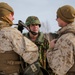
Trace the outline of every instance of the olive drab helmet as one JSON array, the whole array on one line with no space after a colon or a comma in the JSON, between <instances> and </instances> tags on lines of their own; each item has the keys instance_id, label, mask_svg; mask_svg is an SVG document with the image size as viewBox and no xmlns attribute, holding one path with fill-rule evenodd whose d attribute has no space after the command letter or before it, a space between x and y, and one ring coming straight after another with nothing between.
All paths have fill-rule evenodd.
<instances>
[{"instance_id":1,"label":"olive drab helmet","mask_svg":"<svg viewBox=\"0 0 75 75\"><path fill-rule=\"evenodd\" d=\"M33 16L29 16L26 20L25 24L28 26L31 24L33 25L34 24L38 24L40 28L41 26L41 24L38 18L39 17Z\"/></svg>"}]
</instances>

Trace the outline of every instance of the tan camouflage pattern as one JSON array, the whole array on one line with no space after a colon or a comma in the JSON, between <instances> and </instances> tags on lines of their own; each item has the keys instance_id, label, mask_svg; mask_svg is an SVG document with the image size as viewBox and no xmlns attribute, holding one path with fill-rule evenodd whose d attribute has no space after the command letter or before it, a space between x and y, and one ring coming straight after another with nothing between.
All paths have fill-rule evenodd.
<instances>
[{"instance_id":1,"label":"tan camouflage pattern","mask_svg":"<svg viewBox=\"0 0 75 75\"><path fill-rule=\"evenodd\" d=\"M47 52L47 58L49 65L55 74L60 75L66 75L66 74L74 64L74 60L75 50L75 34L74 36L75 32L75 22L70 24L69 24L66 26L62 28L58 31L58 34L62 36L57 40L57 41L55 45L54 49L49 49Z\"/></svg>"},{"instance_id":2,"label":"tan camouflage pattern","mask_svg":"<svg viewBox=\"0 0 75 75\"><path fill-rule=\"evenodd\" d=\"M26 47L25 53L23 53L23 56L22 56L25 61L26 62L30 64L31 64L36 61L37 61L39 55L38 52L38 48L33 42L28 39L29 38L24 37L26 46L25 49Z\"/></svg>"},{"instance_id":3,"label":"tan camouflage pattern","mask_svg":"<svg viewBox=\"0 0 75 75\"><path fill-rule=\"evenodd\" d=\"M30 64L31 64L37 60L38 58L38 48L35 44L25 37L23 39L23 35L15 28L7 27L3 28L0 30L0 53L4 53L4 52L13 50L21 56L24 60L26 62ZM16 35L17 35L17 36L16 37Z\"/></svg>"}]
</instances>

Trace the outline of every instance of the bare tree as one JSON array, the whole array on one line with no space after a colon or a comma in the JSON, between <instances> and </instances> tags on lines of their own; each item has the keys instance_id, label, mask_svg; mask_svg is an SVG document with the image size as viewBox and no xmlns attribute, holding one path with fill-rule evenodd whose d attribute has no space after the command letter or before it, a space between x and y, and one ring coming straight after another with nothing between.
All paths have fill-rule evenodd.
<instances>
[{"instance_id":1,"label":"bare tree","mask_svg":"<svg viewBox=\"0 0 75 75\"><path fill-rule=\"evenodd\" d=\"M49 33L50 31L50 23L49 25L48 21L44 22L43 23L42 21L40 30L44 33Z\"/></svg>"},{"instance_id":2,"label":"bare tree","mask_svg":"<svg viewBox=\"0 0 75 75\"><path fill-rule=\"evenodd\" d=\"M59 36L55 33L53 33L49 30L51 30L50 23L49 25L48 21L44 22L41 23L41 27L40 31L42 31L45 35L45 37L48 41L49 42L53 39L57 38Z\"/></svg>"}]
</instances>

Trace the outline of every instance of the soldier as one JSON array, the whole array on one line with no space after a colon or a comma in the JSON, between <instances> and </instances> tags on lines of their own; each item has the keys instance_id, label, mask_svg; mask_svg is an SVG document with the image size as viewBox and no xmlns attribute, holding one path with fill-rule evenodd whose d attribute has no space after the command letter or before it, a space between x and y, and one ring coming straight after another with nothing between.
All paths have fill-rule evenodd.
<instances>
[{"instance_id":1,"label":"soldier","mask_svg":"<svg viewBox=\"0 0 75 75\"><path fill-rule=\"evenodd\" d=\"M58 25L62 28L60 29L59 29L57 33L58 33L59 37L58 39L55 39L50 42L50 46L51 50L48 50L47 53L47 57L49 65L53 71L56 75L75 75L75 10L72 6L68 5L65 5L61 7L57 10L57 16L56 20L58 23Z\"/></svg>"},{"instance_id":2,"label":"soldier","mask_svg":"<svg viewBox=\"0 0 75 75\"><path fill-rule=\"evenodd\" d=\"M29 63L27 64L32 64L37 61L38 57L38 47L32 42L21 34L20 31L19 31L15 28L10 27L13 25L14 16L13 18L14 14L14 12L12 7L6 3L4 2L0 2L0 75L20 75L21 68L22 62L20 60L20 56L23 58L24 62Z\"/></svg>"},{"instance_id":3,"label":"soldier","mask_svg":"<svg viewBox=\"0 0 75 75\"><path fill-rule=\"evenodd\" d=\"M29 32L25 33L22 34L25 36L33 42L38 46L39 54L39 59L38 60L43 69L49 71L51 75L51 72L53 75L52 71L48 66L47 60L46 57L46 51L48 50L49 46L48 40L44 37L46 37L46 33L45 36L41 31L40 33L39 29L41 26L41 24L38 18L39 17L33 16L29 16L26 20L25 24L28 28ZM22 32L22 29L24 28L19 27L18 29ZM45 73L45 75L46 75L46 74Z\"/></svg>"}]
</instances>

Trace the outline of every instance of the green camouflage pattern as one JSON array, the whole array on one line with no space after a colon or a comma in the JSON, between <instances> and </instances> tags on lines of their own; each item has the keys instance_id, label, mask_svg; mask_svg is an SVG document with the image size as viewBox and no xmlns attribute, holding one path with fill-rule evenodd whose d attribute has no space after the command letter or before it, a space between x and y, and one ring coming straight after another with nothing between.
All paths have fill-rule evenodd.
<instances>
[{"instance_id":1,"label":"green camouflage pattern","mask_svg":"<svg viewBox=\"0 0 75 75\"><path fill-rule=\"evenodd\" d=\"M39 36L38 37L34 42L38 47L39 51L39 59L38 59L41 66L46 70L47 70L50 75L55 75L51 69L50 68L47 62L46 53L49 47L48 39L47 41L44 37L44 34L41 32L39 32ZM22 34L27 37L27 38L31 40L29 34L29 32L27 33Z\"/></svg>"},{"instance_id":2,"label":"green camouflage pattern","mask_svg":"<svg viewBox=\"0 0 75 75\"><path fill-rule=\"evenodd\" d=\"M41 24L38 18L39 17L33 16L29 16L26 20L25 24L28 26L32 24L32 25L37 24L41 26Z\"/></svg>"},{"instance_id":3,"label":"green camouflage pattern","mask_svg":"<svg viewBox=\"0 0 75 75\"><path fill-rule=\"evenodd\" d=\"M42 67L46 69L46 52L48 48L49 43L48 42L45 38L44 40L44 34L40 32L39 31L39 35L38 38L33 42L38 46L39 52L39 61ZM30 33L27 33L23 34L23 35L30 39L29 35L28 34Z\"/></svg>"}]
</instances>

